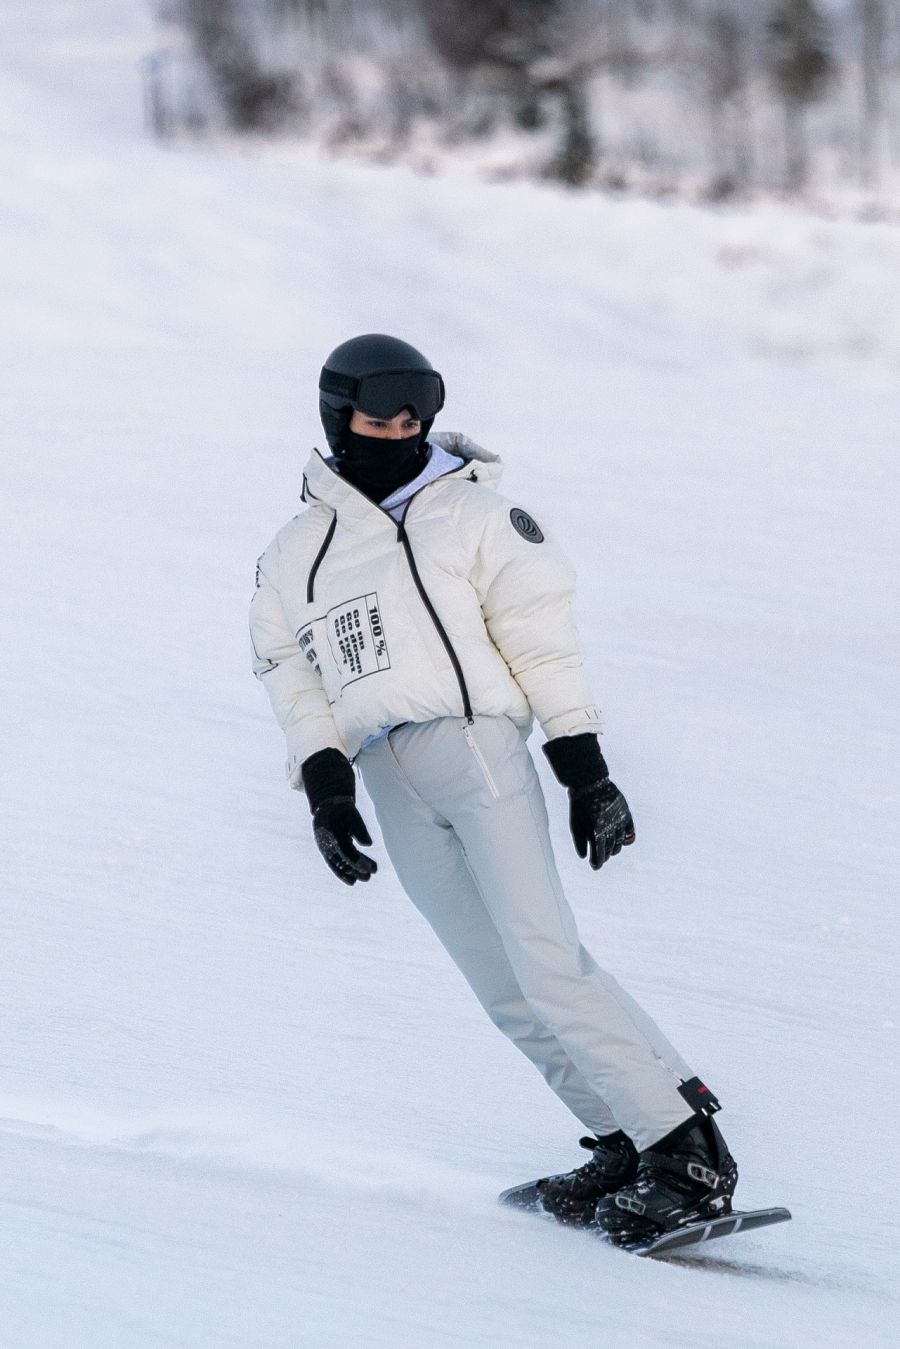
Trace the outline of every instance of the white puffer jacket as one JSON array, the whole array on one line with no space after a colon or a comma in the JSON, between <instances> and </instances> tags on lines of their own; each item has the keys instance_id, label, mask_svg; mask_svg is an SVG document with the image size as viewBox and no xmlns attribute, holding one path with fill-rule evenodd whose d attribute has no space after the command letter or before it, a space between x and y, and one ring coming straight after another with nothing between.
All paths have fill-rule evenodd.
<instances>
[{"instance_id":1,"label":"white puffer jacket","mask_svg":"<svg viewBox=\"0 0 900 1349\"><path fill-rule=\"evenodd\" d=\"M254 673L263 681L288 742L288 780L302 791L301 765L309 755L330 746L354 758L364 740L391 725L450 716L507 715L522 728L536 715L548 738L599 729L600 719L587 685L582 649L569 612L574 590L573 569L528 513L494 491L503 467L499 458L460 435L442 432L429 439L464 459L463 466L427 484L412 496L400 524L334 471L317 450L306 467L303 498L310 507L285 526L259 560L250 617Z\"/></svg>"}]
</instances>

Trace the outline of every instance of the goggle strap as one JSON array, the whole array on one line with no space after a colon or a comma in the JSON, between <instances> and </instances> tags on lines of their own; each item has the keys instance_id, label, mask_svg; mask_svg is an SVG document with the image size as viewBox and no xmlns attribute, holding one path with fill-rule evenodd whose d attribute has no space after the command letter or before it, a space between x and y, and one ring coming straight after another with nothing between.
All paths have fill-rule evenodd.
<instances>
[{"instance_id":1,"label":"goggle strap","mask_svg":"<svg viewBox=\"0 0 900 1349\"><path fill-rule=\"evenodd\" d=\"M356 398L360 381L355 377L338 373L324 366L320 376L319 387L324 392L345 398L352 403Z\"/></svg>"}]
</instances>

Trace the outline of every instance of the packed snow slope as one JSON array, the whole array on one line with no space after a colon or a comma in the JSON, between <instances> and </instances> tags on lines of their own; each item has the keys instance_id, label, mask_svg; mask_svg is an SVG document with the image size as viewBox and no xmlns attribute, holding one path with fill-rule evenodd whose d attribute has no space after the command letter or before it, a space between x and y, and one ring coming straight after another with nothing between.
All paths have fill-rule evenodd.
<instances>
[{"instance_id":1,"label":"packed snow slope","mask_svg":"<svg viewBox=\"0 0 900 1349\"><path fill-rule=\"evenodd\" d=\"M138 60L151 38L137 4L45 2L0 10L0 275L2 392L3 628L10 639L0 678L4 780L0 1088L1 1349L285 1349L888 1344L896 1318L897 891L897 497L900 235L888 226L808 217L776 206L726 213L326 162L283 147L149 144L140 127ZM595 875L573 854L560 788L546 780L559 862L589 946L653 1012L726 1102L721 1124L740 1163L742 1205L789 1204L795 1221L664 1265L630 1259L588 1238L495 1206L500 1187L580 1161L578 1125L490 1025L397 885L377 836L378 878L349 892L330 876L312 844L305 803L283 784L281 736L249 671L246 614L256 556L298 506L302 463L318 438L315 381L324 354L346 335L396 330L431 353L451 391L440 426L461 429L504 456L506 493L564 540L582 578L578 611L607 728L604 749L637 817L638 845Z\"/></svg>"}]
</instances>

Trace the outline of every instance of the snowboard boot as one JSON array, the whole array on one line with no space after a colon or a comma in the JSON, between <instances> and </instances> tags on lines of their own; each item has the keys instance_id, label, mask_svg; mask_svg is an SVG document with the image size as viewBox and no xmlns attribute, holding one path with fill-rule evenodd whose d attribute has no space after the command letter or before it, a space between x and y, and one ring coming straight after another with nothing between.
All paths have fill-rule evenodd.
<instances>
[{"instance_id":1,"label":"snowboard boot","mask_svg":"<svg viewBox=\"0 0 900 1349\"><path fill-rule=\"evenodd\" d=\"M588 1226L593 1222L597 1201L632 1180L637 1172L638 1154L629 1137L620 1131L600 1138L587 1137L580 1140L580 1145L592 1153L590 1160L569 1172L541 1179L527 1187L522 1187L522 1205L551 1214L561 1223L578 1227ZM527 1202L529 1191L532 1202Z\"/></svg>"},{"instance_id":2,"label":"snowboard boot","mask_svg":"<svg viewBox=\"0 0 900 1349\"><path fill-rule=\"evenodd\" d=\"M687 1224L724 1216L731 1212L731 1200L738 1178L737 1166L712 1118L698 1116L696 1121L680 1128L640 1155L635 1178L595 1204L593 1224L605 1231L615 1244L626 1245L667 1232Z\"/></svg>"}]
</instances>

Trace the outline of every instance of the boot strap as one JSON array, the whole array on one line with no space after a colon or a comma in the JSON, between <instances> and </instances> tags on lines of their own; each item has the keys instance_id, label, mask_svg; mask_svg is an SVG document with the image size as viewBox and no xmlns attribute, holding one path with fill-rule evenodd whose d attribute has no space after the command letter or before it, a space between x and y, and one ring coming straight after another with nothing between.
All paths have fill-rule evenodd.
<instances>
[{"instance_id":1,"label":"boot strap","mask_svg":"<svg viewBox=\"0 0 900 1349\"><path fill-rule=\"evenodd\" d=\"M642 1155L642 1160L654 1168L682 1177L686 1174L692 1179L701 1183L713 1190L719 1182L719 1176L717 1172L698 1163L678 1161L664 1154L648 1151Z\"/></svg>"}]
</instances>

